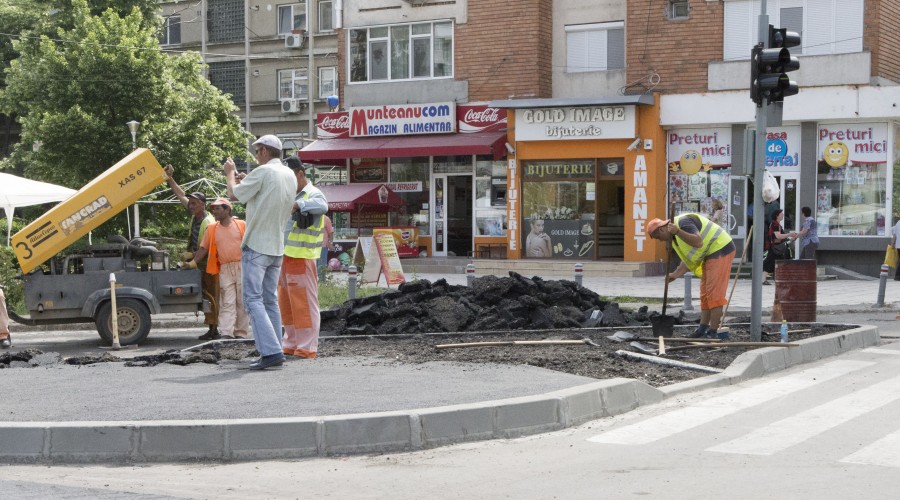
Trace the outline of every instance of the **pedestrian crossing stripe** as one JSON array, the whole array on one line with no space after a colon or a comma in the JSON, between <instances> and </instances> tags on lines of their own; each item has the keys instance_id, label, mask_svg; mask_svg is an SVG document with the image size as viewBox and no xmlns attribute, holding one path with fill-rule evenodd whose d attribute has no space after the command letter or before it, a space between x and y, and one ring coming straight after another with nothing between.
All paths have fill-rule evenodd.
<instances>
[{"instance_id":1,"label":"pedestrian crossing stripe","mask_svg":"<svg viewBox=\"0 0 900 500\"><path fill-rule=\"evenodd\" d=\"M900 467L900 431L896 431L848 456L839 461L845 463L894 467Z\"/></svg>"},{"instance_id":2,"label":"pedestrian crossing stripe","mask_svg":"<svg viewBox=\"0 0 900 500\"><path fill-rule=\"evenodd\" d=\"M687 407L679 409L591 437L588 441L607 444L636 445L647 444L700 426L743 410L814 386L876 364L872 362L848 360L838 360L791 374L762 382L753 386L699 402Z\"/></svg>"},{"instance_id":3,"label":"pedestrian crossing stripe","mask_svg":"<svg viewBox=\"0 0 900 500\"><path fill-rule=\"evenodd\" d=\"M900 376L898 376L833 400L829 402L796 414L755 430L740 438L708 448L707 451L758 455L770 455L786 449L877 409L900 399Z\"/></svg>"},{"instance_id":4,"label":"pedestrian crossing stripe","mask_svg":"<svg viewBox=\"0 0 900 500\"><path fill-rule=\"evenodd\" d=\"M860 352L867 353L889 355L900 355L900 350L880 348L869 348Z\"/></svg>"}]
</instances>

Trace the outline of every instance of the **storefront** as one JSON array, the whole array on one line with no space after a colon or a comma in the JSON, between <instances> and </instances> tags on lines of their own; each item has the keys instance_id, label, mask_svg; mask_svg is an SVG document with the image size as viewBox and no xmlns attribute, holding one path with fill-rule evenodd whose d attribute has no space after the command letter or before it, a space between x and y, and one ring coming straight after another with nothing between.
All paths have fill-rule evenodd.
<instances>
[{"instance_id":1,"label":"storefront","mask_svg":"<svg viewBox=\"0 0 900 500\"><path fill-rule=\"evenodd\" d=\"M351 108L348 112L319 114L319 139L297 153L303 162L343 162L350 185L358 183L386 183L404 202L399 208L386 214L385 226L415 227L421 249L428 256L470 256L486 245L504 243L508 224L506 216L506 112L486 105L457 105L450 102ZM360 220L369 214L349 214L347 218L337 217L341 225L338 230L348 229L347 234L368 236L376 226Z\"/></svg>"},{"instance_id":2,"label":"storefront","mask_svg":"<svg viewBox=\"0 0 900 500\"><path fill-rule=\"evenodd\" d=\"M589 99L539 99L495 101L489 105L514 110L510 115L510 141L516 153L507 160L507 210L510 226L506 238L510 258L531 259L657 261L663 257L662 246L650 242L645 230L646 222L653 218L666 216L665 134L659 126L658 106L653 95Z\"/></svg>"}]
</instances>

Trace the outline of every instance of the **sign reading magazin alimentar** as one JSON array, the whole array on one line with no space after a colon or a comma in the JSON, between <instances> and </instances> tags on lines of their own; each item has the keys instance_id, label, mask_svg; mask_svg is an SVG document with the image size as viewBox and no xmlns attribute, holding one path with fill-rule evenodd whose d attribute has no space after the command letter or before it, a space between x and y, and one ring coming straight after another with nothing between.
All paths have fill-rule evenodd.
<instances>
[{"instance_id":1,"label":"sign reading magazin alimentar","mask_svg":"<svg viewBox=\"0 0 900 500\"><path fill-rule=\"evenodd\" d=\"M390 105L359 107L350 108L350 137L366 137L408 135L455 133L457 125L455 103L451 102L437 103Z\"/></svg>"},{"instance_id":2,"label":"sign reading magazin alimentar","mask_svg":"<svg viewBox=\"0 0 900 500\"><path fill-rule=\"evenodd\" d=\"M517 109L515 114L516 137L518 141L605 139L623 139L636 137L636 114L634 106L596 106L594 107L573 107Z\"/></svg>"}]
</instances>

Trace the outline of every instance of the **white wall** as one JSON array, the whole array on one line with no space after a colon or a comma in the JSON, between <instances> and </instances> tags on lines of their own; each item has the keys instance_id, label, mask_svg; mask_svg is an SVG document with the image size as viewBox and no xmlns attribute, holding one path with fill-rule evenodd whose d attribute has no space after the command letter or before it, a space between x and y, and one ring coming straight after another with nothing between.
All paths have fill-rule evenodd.
<instances>
[{"instance_id":1,"label":"white wall","mask_svg":"<svg viewBox=\"0 0 900 500\"><path fill-rule=\"evenodd\" d=\"M595 97L617 95L618 89L626 84L625 70L570 73L566 73L566 39L565 26L570 25L622 21L626 20L626 0L605 0L601 1L581 0L554 0L553 5L553 34L552 73L553 87L552 94L553 98L578 97ZM625 25L626 39L629 27ZM626 45L626 60L628 49Z\"/></svg>"}]
</instances>

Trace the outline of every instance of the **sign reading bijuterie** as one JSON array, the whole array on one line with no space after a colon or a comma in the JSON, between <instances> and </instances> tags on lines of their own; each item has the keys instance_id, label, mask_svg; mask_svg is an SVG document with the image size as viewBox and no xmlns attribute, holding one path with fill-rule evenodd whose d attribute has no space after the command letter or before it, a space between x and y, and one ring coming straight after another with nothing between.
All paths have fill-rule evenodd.
<instances>
[{"instance_id":1,"label":"sign reading bijuterie","mask_svg":"<svg viewBox=\"0 0 900 500\"><path fill-rule=\"evenodd\" d=\"M456 116L455 103L451 102L440 103L389 105L362 107L352 108L350 112L350 136L355 137L367 137L451 133L456 132Z\"/></svg>"},{"instance_id":2,"label":"sign reading bijuterie","mask_svg":"<svg viewBox=\"0 0 900 500\"><path fill-rule=\"evenodd\" d=\"M592 160L570 160L568 161L529 161L524 164L524 177L528 180L534 180L548 178L561 178L584 179L593 180L595 176L595 162Z\"/></svg>"},{"instance_id":3,"label":"sign reading bijuterie","mask_svg":"<svg viewBox=\"0 0 900 500\"><path fill-rule=\"evenodd\" d=\"M167 179L164 171L150 151L144 148L139 148L97 177L69 198L59 204L17 233L12 238L12 245L23 273L28 273L90 231L111 218Z\"/></svg>"}]
</instances>

